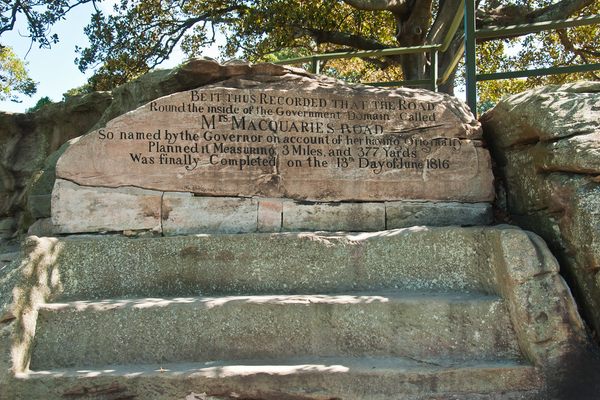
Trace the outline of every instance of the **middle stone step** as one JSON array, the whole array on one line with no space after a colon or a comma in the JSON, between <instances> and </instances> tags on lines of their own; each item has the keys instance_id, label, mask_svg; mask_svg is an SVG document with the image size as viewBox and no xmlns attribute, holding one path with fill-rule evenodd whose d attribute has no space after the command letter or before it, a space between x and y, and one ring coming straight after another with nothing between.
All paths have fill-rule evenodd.
<instances>
[{"instance_id":1,"label":"middle stone step","mask_svg":"<svg viewBox=\"0 0 600 400\"><path fill-rule=\"evenodd\" d=\"M283 295L128 299L124 300L82 301L48 304L40 309L31 364L33 370L80 366L96 366L127 363L161 363L268 358L276 359L301 356L393 356L426 359L450 358L458 360L520 359L520 351L504 302L500 297L474 294L384 291L333 295ZM70 344L78 342L86 345L70 348Z\"/></svg>"}]
</instances>

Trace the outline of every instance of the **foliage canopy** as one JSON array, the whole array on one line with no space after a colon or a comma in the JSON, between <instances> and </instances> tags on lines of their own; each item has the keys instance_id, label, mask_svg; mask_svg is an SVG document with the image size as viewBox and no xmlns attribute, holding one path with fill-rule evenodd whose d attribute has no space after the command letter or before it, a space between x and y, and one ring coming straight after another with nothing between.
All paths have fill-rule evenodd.
<instances>
[{"instance_id":1,"label":"foliage canopy","mask_svg":"<svg viewBox=\"0 0 600 400\"><path fill-rule=\"evenodd\" d=\"M7 100L18 101L18 93L28 95L33 95L36 91L36 87L35 83L29 76L27 72L25 63L15 55L11 48L0 46L0 100Z\"/></svg>"},{"instance_id":2,"label":"foliage canopy","mask_svg":"<svg viewBox=\"0 0 600 400\"><path fill-rule=\"evenodd\" d=\"M478 46L478 72L484 73L555 66L594 63L600 63L600 25L592 25L528 35L523 38L507 38L502 40L485 42ZM502 96L512 93L516 93L534 87L546 84L558 84L580 80L600 80L600 71L592 72L555 75L498 81L479 82L479 101L496 103ZM595 0L576 12L559 18L574 17L600 14L600 1ZM537 0L536 4L544 4L544 2Z\"/></svg>"},{"instance_id":3,"label":"foliage canopy","mask_svg":"<svg viewBox=\"0 0 600 400\"><path fill-rule=\"evenodd\" d=\"M220 29L227 39L222 51L224 57L236 56L254 61L262 61L320 52L351 50L369 50L403 46L416 46L428 43L439 43L446 32L459 4L458 0L210 0L183 0L168 2L157 0L122 0L112 15L97 14L86 30L92 46L80 50L79 67L83 70L100 65L92 86L105 89L125 81L158 65L169 56L178 43L189 57L201 55L203 47L215 41L216 33ZM596 25L568 30L527 36L524 41L514 38L480 43L478 60L480 72L599 61L600 28ZM483 0L478 3L477 27L498 26L565 18L599 12L599 0ZM430 64L427 53L376 59L330 61L323 71L350 80L374 81L378 80L421 79L429 75ZM527 80L505 81L480 84L481 100L493 101L509 89L521 89L542 83L581 78L580 74L568 77L535 78ZM440 69L448 68L456 52L461 52L462 32L458 32L448 52L441 55ZM444 90L451 92L454 85L451 81ZM588 72L587 78L598 78ZM503 51L512 47L513 52Z\"/></svg>"},{"instance_id":4,"label":"foliage canopy","mask_svg":"<svg viewBox=\"0 0 600 400\"><path fill-rule=\"evenodd\" d=\"M223 58L234 56L256 62L321 52L352 50L369 50L440 42L456 12L460 0L139 0L119 0L110 14L97 8L85 30L90 42L90 46L78 49L77 64L82 71L92 69L96 72L90 81L90 89L105 90L130 80L161 64L179 45L189 57L201 55L204 47L215 42L220 33L227 38L222 50ZM478 45L479 72L488 72L509 69L600 61L600 28L596 25L528 36L524 39L513 37L497 41L483 42ZM596 0L478 0L477 27L501 26L530 22L537 22L600 13L600 2ZM364 60L331 60L324 68L325 72L353 81L420 79L429 75L430 61L426 53ZM11 28L16 14L23 13L28 19L31 40L47 47L59 39L49 33L49 27L74 7L95 0L41 0L24 2L14 0L2 3L0 22L0 34ZM479 84L482 101L494 101L508 89L521 89L542 83L581 78L582 74L576 75ZM439 64L441 70L447 69L457 52L462 52L462 32L458 31L447 53L442 53ZM453 92L453 78L443 90ZM586 78L598 79L597 75L587 73Z\"/></svg>"},{"instance_id":5,"label":"foliage canopy","mask_svg":"<svg viewBox=\"0 0 600 400\"><path fill-rule=\"evenodd\" d=\"M30 78L26 69L26 63L15 55L12 49L2 44L1 40L3 35L15 29L18 18L22 18L26 26L26 33L20 33L41 48L48 48L59 41L59 37L51 32L52 26L58 21L64 19L73 8L85 3L91 3L96 4L96 0L2 0L0 4L0 99L18 101L18 93L30 96L36 92L36 83Z\"/></svg>"}]
</instances>

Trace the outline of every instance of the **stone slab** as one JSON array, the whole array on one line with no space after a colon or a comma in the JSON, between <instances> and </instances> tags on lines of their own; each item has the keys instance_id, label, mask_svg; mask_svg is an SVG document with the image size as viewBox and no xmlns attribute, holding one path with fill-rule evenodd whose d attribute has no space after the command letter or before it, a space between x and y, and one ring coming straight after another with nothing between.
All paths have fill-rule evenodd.
<instances>
[{"instance_id":1,"label":"stone slab","mask_svg":"<svg viewBox=\"0 0 600 400\"><path fill-rule=\"evenodd\" d=\"M444 399L461 400L531 400L542 398L544 380L538 368L518 362L493 361L450 363L446 359L427 363L414 359L395 357L362 358L352 357L301 357L278 360L213 361L205 363L168 363L128 366L112 365L102 369L63 369L48 371L32 371L12 381L7 388L9 397L22 395L24 399L62 400L66 397L82 396L88 393L110 393L123 398L130 397L148 400L180 399L185 400L223 400L235 398L270 400L294 399L303 400L337 399L352 400L398 400L398 394L402 393L402 400ZM318 388L307 397L308 388ZM302 394L298 395L298 388L302 388ZM55 388L50 394L48 387Z\"/></svg>"},{"instance_id":2,"label":"stone slab","mask_svg":"<svg viewBox=\"0 0 600 400\"><path fill-rule=\"evenodd\" d=\"M146 191L136 188L101 188L81 186L59 179L55 193L54 215L51 222L45 221L35 225L30 234L43 234L118 231L135 232L141 230L151 230L167 236L203 233L235 233L301 231L365 231L369 232L420 225L438 226L459 225L487 225L491 219L491 206L486 203L418 202L405 201L395 202L359 202L345 203L327 202L323 203L297 202L289 199L195 196L191 193ZM148 217L146 206L147 199L143 196L151 196L155 214L161 218ZM59 196L67 196L68 202L62 202ZM131 206L133 210L124 210Z\"/></svg>"},{"instance_id":3,"label":"stone slab","mask_svg":"<svg viewBox=\"0 0 600 400\"><path fill-rule=\"evenodd\" d=\"M280 232L282 228L283 210L283 204L285 200L277 199L258 199L258 216L257 227L259 232Z\"/></svg>"},{"instance_id":4,"label":"stone slab","mask_svg":"<svg viewBox=\"0 0 600 400\"><path fill-rule=\"evenodd\" d=\"M408 199L421 199L477 202L491 200L494 194L489 152L480 146L480 126L466 106L450 96L417 89L388 89L349 85L333 79L289 71L282 76L279 67L277 76L257 75L236 78L163 97L108 122L105 126L82 137L68 148L57 163L57 176L83 185L109 187L133 186L162 191L191 192L202 196L247 197L269 197L316 201L378 201Z\"/></svg>"},{"instance_id":5,"label":"stone slab","mask_svg":"<svg viewBox=\"0 0 600 400\"><path fill-rule=\"evenodd\" d=\"M254 294L260 297L276 293L324 293L390 289L408 291L462 291L501 295L508 300L514 328L527 355L539 365L559 359L584 340L584 329L567 286L559 275L556 261L543 241L537 236L512 227L440 228L415 227L407 229L353 235L283 234L216 235L137 239L118 237L31 238L26 245L36 255L31 261L42 274L47 270L43 263L54 262L52 286L42 288L54 302L60 295L73 299L151 297L187 297L200 294ZM49 250L55 254L35 259Z\"/></svg>"},{"instance_id":6,"label":"stone slab","mask_svg":"<svg viewBox=\"0 0 600 400\"><path fill-rule=\"evenodd\" d=\"M311 231L319 230L328 231L379 231L385 229L385 203L326 203L306 204L289 201L283 203L283 216L282 227L283 231L300 231L304 230Z\"/></svg>"},{"instance_id":7,"label":"stone slab","mask_svg":"<svg viewBox=\"0 0 600 400\"><path fill-rule=\"evenodd\" d=\"M473 369L466 375L455 375L466 353L471 367L485 363L513 365L524 363L531 372L553 371L565 383L575 377L570 363L562 364L566 356L579 357L578 344L584 343L585 333L574 303L547 246L537 237L512 227L435 228L415 227L407 229L359 234L290 234L200 235L131 239L118 235L78 235L56 238L29 237L25 245L21 263L14 263L19 279L1 293L14 293L14 318L0 329L2 371L7 371L0 382L0 389L14 398L44 398L44 390L66 397L79 393L97 393L105 385L113 385L110 394L122 387L146 399L147 389L138 389L139 375L131 372L126 380L111 374L120 369L108 364L114 355L131 369L142 368L136 361L151 360L158 376L169 372L165 360L204 358L201 354L233 354L237 357L250 357L254 348L273 345L268 359L256 364L273 366L272 372L246 378L244 388L252 390L267 377L276 388L278 379L291 379L298 374L276 375L277 366L287 362L286 354L321 354L326 342L337 352L366 362L395 353L405 354L422 367L440 369L423 389L423 375L393 376L394 390L387 388L385 394L358 383L351 363L334 375L363 388L364 392L331 390L330 396L357 400L396 399L399 393L414 393L412 400L435 396L468 400L484 398L480 389L486 387L489 399L534 399L528 396L507 397L524 380L535 387L539 384L532 375L523 376L523 370L505 378L499 393L489 387L492 377ZM199 370L192 375L171 375L169 382L145 381L161 396L198 378ZM29 368L51 359L65 364L45 364L49 367L70 364L69 355L79 358L72 372L62 370L31 372ZM368 370L368 378L389 384L391 370L376 362ZM289 386L321 390L323 386L315 377ZM233 370L222 370L219 359L210 361L220 377L235 375ZM441 383L444 376L460 391L448 396ZM230 382L215 379L220 390L234 390ZM61 356L44 357L43 352L53 347ZM509 350L496 358L488 347ZM235 365L248 365L248 360L227 358ZM262 396L253 397L279 399L288 392ZM296 367L305 372L310 361ZM193 347L189 353L176 344ZM80 376L67 382L73 371ZM68 353L60 343L70 343ZM40 388L32 376L41 377ZM30 364L30 354L39 358ZM562 398L550 395L541 398Z\"/></svg>"},{"instance_id":8,"label":"stone slab","mask_svg":"<svg viewBox=\"0 0 600 400\"><path fill-rule=\"evenodd\" d=\"M162 210L163 208L162 227L163 234L168 235L203 233L241 233L257 231L258 209L258 204L256 200L247 198L203 197L196 197L188 193L165 193L163 197Z\"/></svg>"},{"instance_id":9,"label":"stone slab","mask_svg":"<svg viewBox=\"0 0 600 400\"><path fill-rule=\"evenodd\" d=\"M490 228L463 228L453 227L437 228L416 227L389 231L352 234L332 233L271 233L175 236L154 238L129 238L118 235L71 236L58 239L29 237L27 246L43 251L47 248L60 248L56 258L60 292L52 296L53 301L89 299L152 297L182 297L256 294L331 293L393 289L412 291L459 291L496 293L496 275L484 255L493 250L485 239Z\"/></svg>"},{"instance_id":10,"label":"stone slab","mask_svg":"<svg viewBox=\"0 0 600 400\"><path fill-rule=\"evenodd\" d=\"M112 188L86 187L57 178L52 195L52 222L56 233L71 233L109 231L121 231L127 229L161 230L161 201L162 193L133 187Z\"/></svg>"},{"instance_id":11,"label":"stone slab","mask_svg":"<svg viewBox=\"0 0 600 400\"><path fill-rule=\"evenodd\" d=\"M305 356L388 356L464 360L501 359L515 360L520 358L520 352L514 331L505 327L512 325L505 305L500 297L463 294L404 293L392 291L329 295L284 295L127 299L47 304L40 308L30 369L41 370L88 365L135 364L265 358L276 359ZM86 346L69 346L78 341ZM453 343L440 347L439 343Z\"/></svg>"},{"instance_id":12,"label":"stone slab","mask_svg":"<svg viewBox=\"0 0 600 400\"><path fill-rule=\"evenodd\" d=\"M488 225L493 221L492 206L488 203L467 203L445 202L420 202L403 201L399 202L385 202L386 218L386 225L387 229L403 228L417 225L438 226L458 225L464 226Z\"/></svg>"}]
</instances>

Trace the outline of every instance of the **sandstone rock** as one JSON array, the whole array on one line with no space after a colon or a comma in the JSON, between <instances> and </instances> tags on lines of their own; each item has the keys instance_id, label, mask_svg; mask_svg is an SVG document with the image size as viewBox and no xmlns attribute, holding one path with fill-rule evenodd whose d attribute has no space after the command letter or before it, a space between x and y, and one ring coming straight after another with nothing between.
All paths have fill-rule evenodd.
<instances>
[{"instance_id":1,"label":"sandstone rock","mask_svg":"<svg viewBox=\"0 0 600 400\"><path fill-rule=\"evenodd\" d=\"M34 219L45 218L50 217L51 213L51 194L46 194L42 195L28 195L27 208L31 215Z\"/></svg>"},{"instance_id":2,"label":"sandstone rock","mask_svg":"<svg viewBox=\"0 0 600 400\"><path fill-rule=\"evenodd\" d=\"M278 66L235 64L221 66L211 61L197 61L189 65L207 72L206 82L222 79L219 83L173 94L145 104L136 110L113 119L70 146L57 163L57 176L87 186L119 187L132 186L164 191L184 191L206 196L278 197L300 200L325 201L423 199L475 202L492 200L493 195L489 156L479 143L479 127L464 105L449 96L421 90L404 89L390 90L347 85L328 78L311 76Z\"/></svg>"},{"instance_id":3,"label":"sandstone rock","mask_svg":"<svg viewBox=\"0 0 600 400\"><path fill-rule=\"evenodd\" d=\"M36 220L29 228L27 234L30 236L38 236L42 237L47 236L52 236L57 233L55 227L52 222L51 218L42 218Z\"/></svg>"},{"instance_id":4,"label":"sandstone rock","mask_svg":"<svg viewBox=\"0 0 600 400\"><path fill-rule=\"evenodd\" d=\"M217 397L298 398L298 387L304 399L328 398L393 400L400 395L408 399L558 399L545 391L549 371L569 372L561 364L586 338L573 301L554 260L542 240L515 227L417 228L357 234L321 234L307 233L211 235L147 238L130 238L119 235L91 235L56 238L27 238L21 263L12 264L14 281L9 282L0 275L0 313L10 320L0 322L0 391L9 398L43 398L51 400L90 394L150 399L183 398L191 393L211 393ZM5 293L18 294L6 305Z\"/></svg>"},{"instance_id":5,"label":"sandstone rock","mask_svg":"<svg viewBox=\"0 0 600 400\"><path fill-rule=\"evenodd\" d=\"M96 232L105 231L121 231L125 229L139 229L160 230L161 224L161 201L162 193L138 188L126 187L113 189L109 188L95 188L81 187L71 182L57 179L52 197L52 222L56 233Z\"/></svg>"},{"instance_id":6,"label":"sandstone rock","mask_svg":"<svg viewBox=\"0 0 600 400\"><path fill-rule=\"evenodd\" d=\"M158 97L236 76L245 73L249 68L252 74L277 74L284 70L283 67L271 66L262 67L236 66L221 66L217 63L203 60L192 60L173 70L154 71L109 92L96 92L85 95L68 97L64 102L47 105L34 113L25 114L0 112L0 163L0 216L11 216L23 222L17 229L22 231L27 229L31 219L21 217L24 212L36 218L49 217L50 199L51 189L54 184L54 169L57 157L43 162L51 154L68 140L86 133L94 126L101 126L111 119L138 107ZM30 182L31 175L36 175L34 182ZM29 197L29 189L33 195L39 197Z\"/></svg>"},{"instance_id":7,"label":"sandstone rock","mask_svg":"<svg viewBox=\"0 0 600 400\"><path fill-rule=\"evenodd\" d=\"M233 87L272 82L277 84L282 76L291 74L300 79L312 79L312 75L297 69L269 64L251 65L239 62L221 65L213 60L194 59L173 70L157 71L145 75L110 92L102 92L69 98L64 102L49 105L31 114L20 114L0 113L0 125L4 128L0 134L0 215L14 217L17 221L17 229L22 231L37 218L49 217L51 189L55 180L54 166L60 152L49 158L47 156L69 139L82 134L93 128L100 128L106 125L110 120L162 96L224 81L230 81ZM481 156L482 150L478 146L478 124L465 110L464 106L453 104L451 108L472 141L463 140L464 148L475 148L474 152ZM447 182L448 190L467 193L465 199L479 196L464 190L455 182ZM486 173L487 153L478 161L482 168L480 176L484 182L491 181L491 175L483 177ZM413 100L417 93L409 90L402 93ZM322 82L317 86L331 88L332 83ZM491 198L493 191L487 190L486 198ZM489 187L485 182L482 187Z\"/></svg>"},{"instance_id":8,"label":"sandstone rock","mask_svg":"<svg viewBox=\"0 0 600 400\"><path fill-rule=\"evenodd\" d=\"M155 233L167 236L203 233L234 233L300 231L373 231L418 225L438 226L459 225L485 225L491 222L491 206L486 203L467 204L448 202L372 202L348 203L326 202L321 203L299 202L287 199L276 199L229 197L211 197L195 196L189 193L147 191L153 199L152 204L160 209L160 224L148 221L141 222L148 210L140 207L138 197L146 198L145 191L135 188L100 188L81 186L59 179L55 185L53 223L48 219L41 219L32 225L29 231L30 235L51 235L55 233L70 233L104 231L123 231L126 236L139 236L138 230L150 229ZM124 204L135 210L125 216L120 210L117 204ZM69 196L65 205L58 196Z\"/></svg>"},{"instance_id":9,"label":"sandstone rock","mask_svg":"<svg viewBox=\"0 0 600 400\"><path fill-rule=\"evenodd\" d=\"M112 91L113 101L104 114L96 123L96 127L101 127L113 118L135 109L152 100L170 94L225 80L234 77L244 75L282 75L287 72L284 67L268 64L260 64L252 66L246 63L240 64L222 65L211 59L198 58L190 60L179 67L171 70L157 70L143 75L139 78L116 88Z\"/></svg>"},{"instance_id":10,"label":"sandstone rock","mask_svg":"<svg viewBox=\"0 0 600 400\"><path fill-rule=\"evenodd\" d=\"M260 199L258 203L257 228L258 232L280 232L282 228L283 212L283 205L284 201L280 199Z\"/></svg>"},{"instance_id":11,"label":"sandstone rock","mask_svg":"<svg viewBox=\"0 0 600 400\"><path fill-rule=\"evenodd\" d=\"M195 197L188 193L165 193L163 197L162 210L162 232L166 235L188 234L195 233L234 233L257 232L258 204L254 199L245 198L203 197Z\"/></svg>"},{"instance_id":12,"label":"sandstone rock","mask_svg":"<svg viewBox=\"0 0 600 400\"><path fill-rule=\"evenodd\" d=\"M10 218L1 218L0 221L0 238L8 238L12 236L13 234L16 223L16 219L8 217Z\"/></svg>"},{"instance_id":13,"label":"sandstone rock","mask_svg":"<svg viewBox=\"0 0 600 400\"><path fill-rule=\"evenodd\" d=\"M495 145L502 147L514 146L518 144L534 144L538 142L549 142L570 137L574 135L583 135L597 132L599 124L598 118L597 97L600 86L599 82L580 82L561 86L551 85L531 90L505 98L490 112L481 118L482 122L501 134L494 135Z\"/></svg>"},{"instance_id":14,"label":"sandstone rock","mask_svg":"<svg viewBox=\"0 0 600 400\"><path fill-rule=\"evenodd\" d=\"M596 132L588 134L579 134L556 141L542 144L535 150L534 155L536 162L541 170L546 171L557 171L587 174L600 174L600 126Z\"/></svg>"},{"instance_id":15,"label":"sandstone rock","mask_svg":"<svg viewBox=\"0 0 600 400\"><path fill-rule=\"evenodd\" d=\"M422 202L400 201L398 202L386 202L385 206L386 214L386 225L387 229L392 229L408 227L416 225L438 226L457 225L469 226L470 225L487 225L491 223L493 219L491 205L487 203L475 203L471 204L467 203L447 202Z\"/></svg>"},{"instance_id":16,"label":"sandstone rock","mask_svg":"<svg viewBox=\"0 0 600 400\"><path fill-rule=\"evenodd\" d=\"M63 143L88 131L103 113L111 99L109 93L93 93L88 95L70 98L65 102L47 105L34 113L24 114L0 113L0 124L3 128L0 132L0 208L0 215L10 215L20 222L14 228L23 232L32 221L31 214L34 218L49 217L50 197L53 181L43 185L34 195L47 197L35 197L29 200L29 192L36 184L30 181L32 176L38 177L48 155L58 149Z\"/></svg>"},{"instance_id":17,"label":"sandstone rock","mask_svg":"<svg viewBox=\"0 0 600 400\"><path fill-rule=\"evenodd\" d=\"M283 216L282 227L284 231L300 231L304 230L311 231L317 230L338 231L377 231L385 229L385 203L340 203L306 204L294 202L283 202Z\"/></svg>"},{"instance_id":18,"label":"sandstone rock","mask_svg":"<svg viewBox=\"0 0 600 400\"><path fill-rule=\"evenodd\" d=\"M499 173L506 186L506 207L511 219L518 224L539 234L548 241L559 260L564 274L570 278L588 321L595 331L600 333L600 283L597 272L600 265L600 186L596 178L600 173L599 157L600 141L600 85L596 82L586 82L561 86L549 86L506 98L481 118L485 136L492 145L492 151L499 165Z\"/></svg>"},{"instance_id":19,"label":"sandstone rock","mask_svg":"<svg viewBox=\"0 0 600 400\"><path fill-rule=\"evenodd\" d=\"M57 150L48 156L45 161L42 169L33 173L30 178L27 189L27 209L33 218L49 218L51 215L51 197L56 177L55 171L56 163L60 157L69 146L71 141L77 139L75 138L66 142Z\"/></svg>"}]
</instances>

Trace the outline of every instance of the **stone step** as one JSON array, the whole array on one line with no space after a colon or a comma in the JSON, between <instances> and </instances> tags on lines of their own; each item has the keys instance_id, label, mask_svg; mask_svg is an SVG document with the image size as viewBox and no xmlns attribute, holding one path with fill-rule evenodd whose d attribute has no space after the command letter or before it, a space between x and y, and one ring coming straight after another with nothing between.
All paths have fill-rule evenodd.
<instances>
[{"instance_id":1,"label":"stone step","mask_svg":"<svg viewBox=\"0 0 600 400\"><path fill-rule=\"evenodd\" d=\"M498 297L455 293L405 293L393 291L331 295L289 295L127 299L46 304L40 307L30 365L33 370L66 367L86 367L106 364L188 362L259 358L280 358L302 356L397 356L425 359L446 357L459 360L476 359L519 359L521 354L504 301Z\"/></svg>"},{"instance_id":2,"label":"stone step","mask_svg":"<svg viewBox=\"0 0 600 400\"><path fill-rule=\"evenodd\" d=\"M328 293L386 289L476 291L486 293L497 293L497 275L493 263L494 254L499 252L495 243L499 231L483 228L434 228L416 227L407 229L357 234L324 234L302 233L277 234L210 235L152 238L128 238L120 236L99 236L56 238L30 238L34 246L50 248L53 256L52 273L54 289L52 301L61 301L118 298L212 296L240 294L267 294Z\"/></svg>"},{"instance_id":3,"label":"stone step","mask_svg":"<svg viewBox=\"0 0 600 400\"><path fill-rule=\"evenodd\" d=\"M360 358L304 357L299 358L272 360L251 360L179 364L113 365L90 369L64 369L32 372L18 376L10 390L29 394L34 398L49 400L111 396L116 399L169 400L173 399L200 400L259 399L264 400L316 400L333 399L356 400L432 400L436 399L471 400L519 400L537 399L544 382L534 367L514 361L452 362L443 359L426 362L400 357L364 357Z\"/></svg>"}]
</instances>

